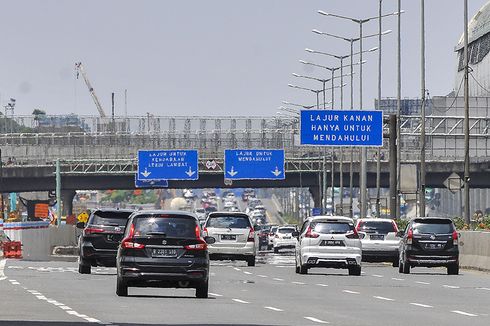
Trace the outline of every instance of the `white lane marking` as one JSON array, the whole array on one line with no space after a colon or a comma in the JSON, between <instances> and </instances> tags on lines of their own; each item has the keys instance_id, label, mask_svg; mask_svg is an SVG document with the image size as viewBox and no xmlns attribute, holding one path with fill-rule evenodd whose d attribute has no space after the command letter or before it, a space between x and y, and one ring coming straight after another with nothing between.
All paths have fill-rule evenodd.
<instances>
[{"instance_id":1,"label":"white lane marking","mask_svg":"<svg viewBox=\"0 0 490 326\"><path fill-rule=\"evenodd\" d=\"M325 321L312 317L305 316L304 318L313 322L318 323L324 324L328 324L330 322Z\"/></svg>"},{"instance_id":2,"label":"white lane marking","mask_svg":"<svg viewBox=\"0 0 490 326\"><path fill-rule=\"evenodd\" d=\"M443 287L448 288L454 289L458 289L461 287L457 286L447 285L443 285Z\"/></svg>"},{"instance_id":3,"label":"white lane marking","mask_svg":"<svg viewBox=\"0 0 490 326\"><path fill-rule=\"evenodd\" d=\"M426 285L430 285L432 283L427 282L417 281L415 283Z\"/></svg>"},{"instance_id":4,"label":"white lane marking","mask_svg":"<svg viewBox=\"0 0 490 326\"><path fill-rule=\"evenodd\" d=\"M323 287L328 287L328 285L319 283L315 285Z\"/></svg>"},{"instance_id":5,"label":"white lane marking","mask_svg":"<svg viewBox=\"0 0 490 326\"><path fill-rule=\"evenodd\" d=\"M290 283L300 285L304 285L307 283L294 281Z\"/></svg>"},{"instance_id":6,"label":"white lane marking","mask_svg":"<svg viewBox=\"0 0 490 326\"><path fill-rule=\"evenodd\" d=\"M395 301L395 300L390 298L379 296L373 296L373 298L374 298L387 301Z\"/></svg>"},{"instance_id":7,"label":"white lane marking","mask_svg":"<svg viewBox=\"0 0 490 326\"><path fill-rule=\"evenodd\" d=\"M244 274L251 275L253 274L250 272L244 271Z\"/></svg>"},{"instance_id":8,"label":"white lane marking","mask_svg":"<svg viewBox=\"0 0 490 326\"><path fill-rule=\"evenodd\" d=\"M419 303L410 303L411 305L427 308L433 308L433 306Z\"/></svg>"},{"instance_id":9,"label":"white lane marking","mask_svg":"<svg viewBox=\"0 0 490 326\"><path fill-rule=\"evenodd\" d=\"M241 271L241 269L235 267L234 270L239 271Z\"/></svg>"},{"instance_id":10,"label":"white lane marking","mask_svg":"<svg viewBox=\"0 0 490 326\"><path fill-rule=\"evenodd\" d=\"M4 260L0 260L0 281L7 279L7 278L4 273L5 263L6 265L6 260L2 259Z\"/></svg>"},{"instance_id":11,"label":"white lane marking","mask_svg":"<svg viewBox=\"0 0 490 326\"><path fill-rule=\"evenodd\" d=\"M284 281L284 279L278 278L273 278L273 280L280 281Z\"/></svg>"},{"instance_id":12,"label":"white lane marking","mask_svg":"<svg viewBox=\"0 0 490 326\"><path fill-rule=\"evenodd\" d=\"M17 282L17 280L11 279L10 278L9 282Z\"/></svg>"},{"instance_id":13,"label":"white lane marking","mask_svg":"<svg viewBox=\"0 0 490 326\"><path fill-rule=\"evenodd\" d=\"M71 308L65 305L61 306L58 307L64 310L73 310Z\"/></svg>"},{"instance_id":14,"label":"white lane marking","mask_svg":"<svg viewBox=\"0 0 490 326\"><path fill-rule=\"evenodd\" d=\"M383 278L385 276L377 274L374 274L371 276L379 278Z\"/></svg>"},{"instance_id":15,"label":"white lane marking","mask_svg":"<svg viewBox=\"0 0 490 326\"><path fill-rule=\"evenodd\" d=\"M240 299L234 299L236 298L232 299L234 301L238 303L246 304L251 303Z\"/></svg>"},{"instance_id":16,"label":"white lane marking","mask_svg":"<svg viewBox=\"0 0 490 326\"><path fill-rule=\"evenodd\" d=\"M224 295L209 292L209 295L217 297L221 297Z\"/></svg>"},{"instance_id":17,"label":"white lane marking","mask_svg":"<svg viewBox=\"0 0 490 326\"><path fill-rule=\"evenodd\" d=\"M20 283L15 281L16 282L11 282L11 284L16 285L20 285Z\"/></svg>"},{"instance_id":18,"label":"white lane marking","mask_svg":"<svg viewBox=\"0 0 490 326\"><path fill-rule=\"evenodd\" d=\"M284 310L277 308L269 306L266 306L263 308L278 312L280 312L284 311Z\"/></svg>"},{"instance_id":19,"label":"white lane marking","mask_svg":"<svg viewBox=\"0 0 490 326\"><path fill-rule=\"evenodd\" d=\"M399 281L403 281L406 279L396 278L392 278L392 280Z\"/></svg>"},{"instance_id":20,"label":"white lane marking","mask_svg":"<svg viewBox=\"0 0 490 326\"><path fill-rule=\"evenodd\" d=\"M353 291L347 290L346 290L341 291L345 293L356 294L360 294L360 292Z\"/></svg>"},{"instance_id":21,"label":"white lane marking","mask_svg":"<svg viewBox=\"0 0 490 326\"><path fill-rule=\"evenodd\" d=\"M482 287L476 288L478 290L483 290L490 291L490 288Z\"/></svg>"},{"instance_id":22,"label":"white lane marking","mask_svg":"<svg viewBox=\"0 0 490 326\"><path fill-rule=\"evenodd\" d=\"M91 323L99 323L100 325L101 321L99 320L94 318L88 317L87 318L83 318L86 320Z\"/></svg>"},{"instance_id":23,"label":"white lane marking","mask_svg":"<svg viewBox=\"0 0 490 326\"><path fill-rule=\"evenodd\" d=\"M472 317L476 317L479 315L469 313L467 312L456 310L452 311L451 312L459 314L466 316Z\"/></svg>"},{"instance_id":24,"label":"white lane marking","mask_svg":"<svg viewBox=\"0 0 490 326\"><path fill-rule=\"evenodd\" d=\"M267 278L269 276L263 275L256 275L259 277L263 278Z\"/></svg>"}]
</instances>

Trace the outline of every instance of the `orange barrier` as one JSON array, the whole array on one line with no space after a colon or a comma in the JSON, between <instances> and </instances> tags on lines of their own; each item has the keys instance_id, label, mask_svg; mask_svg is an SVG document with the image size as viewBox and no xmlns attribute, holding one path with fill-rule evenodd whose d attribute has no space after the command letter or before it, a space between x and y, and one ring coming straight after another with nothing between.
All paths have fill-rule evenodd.
<instances>
[{"instance_id":1,"label":"orange barrier","mask_svg":"<svg viewBox=\"0 0 490 326\"><path fill-rule=\"evenodd\" d=\"M4 258L11 258L22 259L22 243L19 241L9 241L11 242L7 242L3 243L3 250Z\"/></svg>"}]
</instances>

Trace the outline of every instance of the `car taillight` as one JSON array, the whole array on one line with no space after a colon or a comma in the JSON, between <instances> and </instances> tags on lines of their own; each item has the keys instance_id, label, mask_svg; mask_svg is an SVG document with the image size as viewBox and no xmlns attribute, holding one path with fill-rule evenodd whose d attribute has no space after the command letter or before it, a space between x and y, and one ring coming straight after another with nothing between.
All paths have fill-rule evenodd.
<instances>
[{"instance_id":1,"label":"car taillight","mask_svg":"<svg viewBox=\"0 0 490 326\"><path fill-rule=\"evenodd\" d=\"M200 229L198 225L196 225L195 230L195 232L196 238L200 239L201 237L201 233Z\"/></svg>"},{"instance_id":2,"label":"car taillight","mask_svg":"<svg viewBox=\"0 0 490 326\"><path fill-rule=\"evenodd\" d=\"M393 228L395 233L399 233L397 232L399 231L397 225L395 221L392 221Z\"/></svg>"},{"instance_id":3,"label":"car taillight","mask_svg":"<svg viewBox=\"0 0 490 326\"><path fill-rule=\"evenodd\" d=\"M364 223L360 222L359 222L356 227L356 231L359 232L361 229L361 225Z\"/></svg>"},{"instance_id":4,"label":"car taillight","mask_svg":"<svg viewBox=\"0 0 490 326\"><path fill-rule=\"evenodd\" d=\"M100 233L104 233L105 231L104 229L98 228L88 227L83 230L83 235L85 236L91 234Z\"/></svg>"},{"instance_id":5,"label":"car taillight","mask_svg":"<svg viewBox=\"0 0 490 326\"><path fill-rule=\"evenodd\" d=\"M247 242L254 242L254 230L251 226L250 230L247 240Z\"/></svg>"},{"instance_id":6,"label":"car taillight","mask_svg":"<svg viewBox=\"0 0 490 326\"><path fill-rule=\"evenodd\" d=\"M208 236L208 231L206 227L203 229L203 234L204 236Z\"/></svg>"},{"instance_id":7,"label":"car taillight","mask_svg":"<svg viewBox=\"0 0 490 326\"><path fill-rule=\"evenodd\" d=\"M453 245L457 246L458 244L458 234L456 230L454 232L453 230L452 237L453 241Z\"/></svg>"},{"instance_id":8,"label":"car taillight","mask_svg":"<svg viewBox=\"0 0 490 326\"><path fill-rule=\"evenodd\" d=\"M207 245L206 242L201 239L200 239L198 244L188 245L187 245L183 247L187 250L205 250L207 249Z\"/></svg>"},{"instance_id":9,"label":"car taillight","mask_svg":"<svg viewBox=\"0 0 490 326\"><path fill-rule=\"evenodd\" d=\"M412 244L413 235L413 231L411 227L408 231L407 235L407 239L406 243L410 245Z\"/></svg>"},{"instance_id":10,"label":"car taillight","mask_svg":"<svg viewBox=\"0 0 490 326\"><path fill-rule=\"evenodd\" d=\"M356 229L353 229L353 230L345 234L346 238L351 239L359 239L359 234L358 234Z\"/></svg>"},{"instance_id":11,"label":"car taillight","mask_svg":"<svg viewBox=\"0 0 490 326\"><path fill-rule=\"evenodd\" d=\"M318 238L319 236L319 234L312 231L311 227L308 227L307 231L305 235L306 238Z\"/></svg>"},{"instance_id":12,"label":"car taillight","mask_svg":"<svg viewBox=\"0 0 490 326\"><path fill-rule=\"evenodd\" d=\"M135 229L134 224L131 224L128 234L128 236L121 241L121 247L125 249L144 249L146 245L138 243L132 241L135 239L133 239L135 231Z\"/></svg>"}]
</instances>

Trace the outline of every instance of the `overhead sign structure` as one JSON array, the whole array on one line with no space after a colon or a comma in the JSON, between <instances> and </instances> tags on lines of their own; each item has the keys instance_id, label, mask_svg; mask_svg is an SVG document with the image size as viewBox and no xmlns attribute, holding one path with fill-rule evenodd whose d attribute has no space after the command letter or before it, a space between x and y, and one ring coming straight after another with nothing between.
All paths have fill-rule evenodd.
<instances>
[{"instance_id":1,"label":"overhead sign structure","mask_svg":"<svg viewBox=\"0 0 490 326\"><path fill-rule=\"evenodd\" d=\"M300 135L300 145L325 146L345 146L368 147L381 147L383 144L383 118L382 111L346 110L301 110Z\"/></svg>"},{"instance_id":2,"label":"overhead sign structure","mask_svg":"<svg viewBox=\"0 0 490 326\"><path fill-rule=\"evenodd\" d=\"M168 180L139 180L135 174L135 187L138 188L167 188L168 186Z\"/></svg>"},{"instance_id":3,"label":"overhead sign structure","mask_svg":"<svg viewBox=\"0 0 490 326\"><path fill-rule=\"evenodd\" d=\"M284 150L270 149L227 149L225 153L224 169L225 179L235 180L246 179L263 179L280 180L285 179Z\"/></svg>"},{"instance_id":4,"label":"overhead sign structure","mask_svg":"<svg viewBox=\"0 0 490 326\"><path fill-rule=\"evenodd\" d=\"M138 153L138 163L137 180L198 180L198 150L140 150Z\"/></svg>"}]
</instances>

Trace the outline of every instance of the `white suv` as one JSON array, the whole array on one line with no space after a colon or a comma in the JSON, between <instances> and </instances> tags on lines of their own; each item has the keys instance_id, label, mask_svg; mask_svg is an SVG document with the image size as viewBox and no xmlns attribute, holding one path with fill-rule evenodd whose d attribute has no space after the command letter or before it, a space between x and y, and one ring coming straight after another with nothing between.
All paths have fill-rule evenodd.
<instances>
[{"instance_id":1,"label":"white suv","mask_svg":"<svg viewBox=\"0 0 490 326\"><path fill-rule=\"evenodd\" d=\"M208 245L208 249L211 260L246 260L249 266L255 266L255 260L256 250L258 243L258 237L256 237L250 218L247 214L239 212L214 212L209 214L204 227L205 235L215 238L215 243Z\"/></svg>"},{"instance_id":2,"label":"white suv","mask_svg":"<svg viewBox=\"0 0 490 326\"><path fill-rule=\"evenodd\" d=\"M297 238L292 236L292 233L296 231L296 228L293 226L285 226L283 227L279 227L276 232L273 238L272 237L273 250L274 248L274 253L278 253L280 249L291 248L295 248L296 246Z\"/></svg>"},{"instance_id":3,"label":"white suv","mask_svg":"<svg viewBox=\"0 0 490 326\"><path fill-rule=\"evenodd\" d=\"M298 240L295 257L296 263L296 273L307 274L309 268L323 267L332 268L343 268L349 270L349 275L361 275L362 245L352 219L340 216L316 216L310 218L305 221L300 232L296 232L292 235L298 236Z\"/></svg>"}]
</instances>

